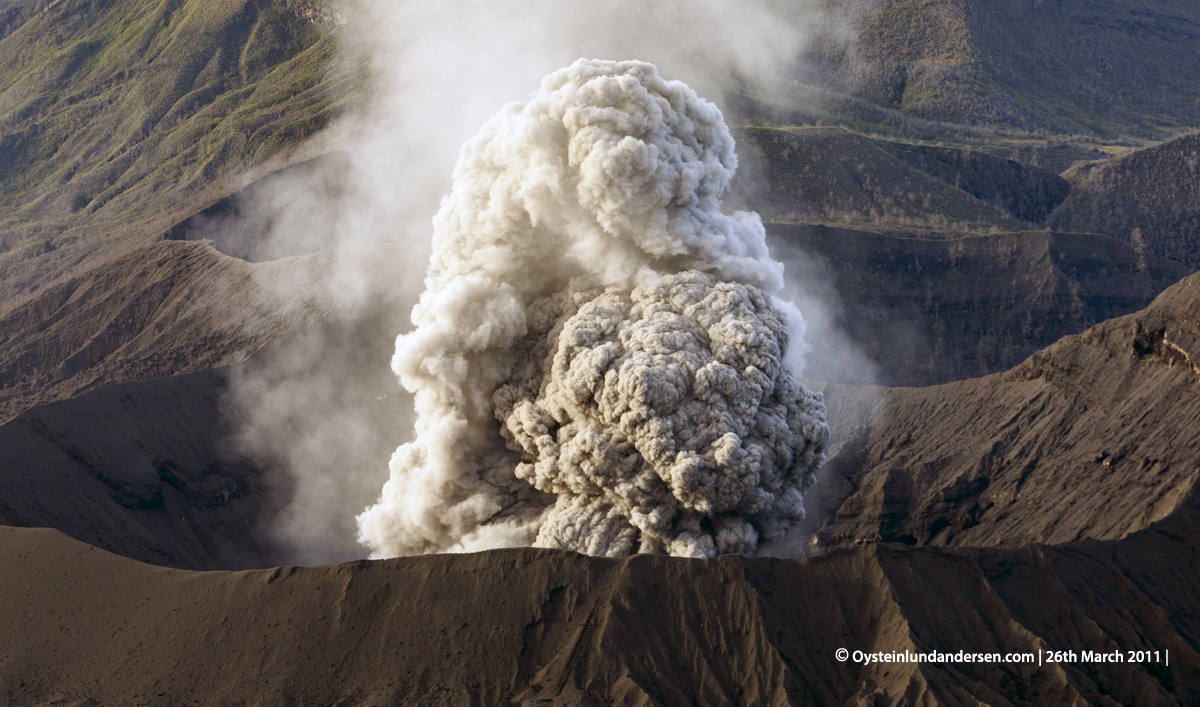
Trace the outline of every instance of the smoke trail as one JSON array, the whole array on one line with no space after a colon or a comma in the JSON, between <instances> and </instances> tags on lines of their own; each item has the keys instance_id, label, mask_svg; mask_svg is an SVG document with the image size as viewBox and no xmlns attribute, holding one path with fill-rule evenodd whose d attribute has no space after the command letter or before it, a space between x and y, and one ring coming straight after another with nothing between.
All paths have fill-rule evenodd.
<instances>
[{"instance_id":1,"label":"smoke trail","mask_svg":"<svg viewBox=\"0 0 1200 707\"><path fill-rule=\"evenodd\" d=\"M799 313L771 295L782 288L782 266L769 258L762 224L755 214L722 215L719 202L736 168L735 146L718 109L682 83L663 80L649 63L581 60L547 77L531 101L503 108L461 152L451 191L434 221L433 253L425 291L413 312L414 331L399 338L392 367L415 397L417 438L397 450L380 500L358 517L361 541L379 556L528 544L612 555L643 551L695 556L752 551L760 541L780 538L803 514L802 494L821 462L828 434L822 398L799 385L785 361L790 337L804 333Z\"/></svg>"}]
</instances>

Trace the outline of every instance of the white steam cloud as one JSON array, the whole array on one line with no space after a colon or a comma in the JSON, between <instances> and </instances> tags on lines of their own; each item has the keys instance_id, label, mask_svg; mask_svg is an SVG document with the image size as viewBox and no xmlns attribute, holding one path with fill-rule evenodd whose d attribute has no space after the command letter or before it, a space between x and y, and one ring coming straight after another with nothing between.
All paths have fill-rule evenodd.
<instances>
[{"instance_id":1,"label":"white steam cloud","mask_svg":"<svg viewBox=\"0 0 1200 707\"><path fill-rule=\"evenodd\" d=\"M297 285L307 290L326 288L337 305L322 324L255 356L231 383L227 401L239 420L237 446L274 474L271 481L284 508L267 528L281 552L277 562L323 564L362 557L354 515L375 498L388 476L387 459L413 425L413 404L386 367L393 337L404 329L404 316L417 300L430 255L432 217L452 184L450 177L459 149L503 103L525 99L543 76L580 56L641 57L713 99L735 122L746 98L788 104L794 88L788 80L815 32L824 32L830 15L825 0L597 0L582 4L545 0L463 0L452 3L421 3L404 0L333 0L345 23L335 31L339 57L326 70L334 87L355 76L363 90L339 105L339 118L293 158L320 157L255 185L238 196L235 220L217 218L203 233L239 256L265 261L325 249L366 253L395 272L381 278L358 257L334 257L327 275ZM853 360L828 306L827 273L817 266L795 275L808 261L789 257L786 298L801 304L807 318L812 362ZM809 347L797 330L786 353L797 372ZM524 543L532 536L519 533L508 540L465 537L461 546ZM482 533L490 538L503 530L491 521ZM760 551L791 552L787 542ZM792 316L788 327L799 330L800 319Z\"/></svg>"},{"instance_id":2,"label":"white steam cloud","mask_svg":"<svg viewBox=\"0 0 1200 707\"><path fill-rule=\"evenodd\" d=\"M760 541L779 540L804 514L802 495L823 459L829 433L822 398L797 382L804 326L798 310L772 296L783 287L782 266L769 258L762 223L754 213L722 214L719 203L736 168L735 146L719 110L681 82L663 80L649 63L581 60L547 77L529 103L508 105L461 151L451 191L434 221L433 251L425 291L413 312L414 331L399 338L393 367L416 399L416 438L396 451L380 500L358 517L360 538L378 556L530 544L604 555L657 552L700 557L755 550Z\"/></svg>"}]
</instances>

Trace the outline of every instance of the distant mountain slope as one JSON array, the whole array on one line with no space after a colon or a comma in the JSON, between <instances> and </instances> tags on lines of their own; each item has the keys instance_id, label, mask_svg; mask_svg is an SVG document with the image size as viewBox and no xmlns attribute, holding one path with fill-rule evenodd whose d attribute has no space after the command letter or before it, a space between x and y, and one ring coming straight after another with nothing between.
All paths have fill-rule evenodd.
<instances>
[{"instance_id":1,"label":"distant mountain slope","mask_svg":"<svg viewBox=\"0 0 1200 707\"><path fill-rule=\"evenodd\" d=\"M739 130L739 182L735 187L736 195L768 221L904 227L965 231L976 229L1020 230L1023 222L977 197L940 178L948 175L934 176L898 156L890 149L899 143L877 141L844 129L812 127L783 129L750 127ZM954 171L943 163L941 171ZM983 159L1002 160L985 155Z\"/></svg>"},{"instance_id":2,"label":"distant mountain slope","mask_svg":"<svg viewBox=\"0 0 1200 707\"><path fill-rule=\"evenodd\" d=\"M351 76L336 73L329 36L332 25L316 4L286 0L239 0L217 3L194 0L128 0L100 3L77 0L37 1L5 5L0 41L0 199L0 298L10 301L84 262L105 257L137 240L152 236L234 187L243 176L279 160L327 124L337 105L350 92Z\"/></svg>"},{"instance_id":3,"label":"distant mountain slope","mask_svg":"<svg viewBox=\"0 0 1200 707\"><path fill-rule=\"evenodd\" d=\"M1200 5L1182 0L1088 0L1084 2L1036 2L1032 0L856 0L832 5L836 15L849 17L851 41L842 33L832 32L813 43L818 68L810 71L809 80L823 82L908 115L931 120L996 127L1114 135L1126 133L1163 137L1161 130L1200 125Z\"/></svg>"},{"instance_id":4,"label":"distant mountain slope","mask_svg":"<svg viewBox=\"0 0 1200 707\"><path fill-rule=\"evenodd\" d=\"M1062 543L1084 538L1119 539L1167 516L1200 492L1200 273L1195 274L1168 289L1143 311L1102 323L1077 336L1066 337L1008 372L929 388L857 389L839 386L825 390L832 423L841 442L827 464L826 504L837 509L819 536L829 545L883 539L914 543L1013 547L1033 543Z\"/></svg>"},{"instance_id":5,"label":"distant mountain slope","mask_svg":"<svg viewBox=\"0 0 1200 707\"><path fill-rule=\"evenodd\" d=\"M10 704L167 705L300 704L557 705L966 705L1195 704L1200 698L1200 553L1193 541L1199 534L1194 508L1125 540L1006 550L866 546L805 560L748 559L732 555L704 561L651 556L607 559L556 551L522 549L244 572L190 572L149 567L90 548L49 530L0 529L0 623L22 629L0 633L0 700ZM1029 654L1029 662L860 662L838 660L838 648L848 652ZM1081 651L1122 655L1119 663L1082 662ZM1075 661L1047 662L1047 650L1074 651ZM1150 657L1131 661L1128 651L1150 651Z\"/></svg>"},{"instance_id":6,"label":"distant mountain slope","mask_svg":"<svg viewBox=\"0 0 1200 707\"><path fill-rule=\"evenodd\" d=\"M330 307L314 293L300 293L287 286L287 267L257 268L196 243L165 242L142 248L101 268L48 289L37 298L0 319L0 336L6 344L0 352L0 421L34 405L64 398L97 385L194 371L233 363L246 357L272 338L307 324Z\"/></svg>"},{"instance_id":7,"label":"distant mountain slope","mask_svg":"<svg viewBox=\"0 0 1200 707\"><path fill-rule=\"evenodd\" d=\"M398 323L411 287L403 284L407 253L398 245L332 250L265 263L250 263L221 254L204 243L165 240L133 250L105 265L52 287L0 319L0 423L33 406L67 398L100 385L161 377L229 365L246 359L270 341L320 320L352 320L369 306L391 308Z\"/></svg>"},{"instance_id":8,"label":"distant mountain slope","mask_svg":"<svg viewBox=\"0 0 1200 707\"><path fill-rule=\"evenodd\" d=\"M1149 304L1159 293L1190 272L1181 264L1140 255L1133 247L1103 236L1029 231L952 238L924 237L822 226L768 223L767 228L773 255L787 264L789 279L820 295L824 307L834 313L837 327L875 367L870 371L844 365L844 346L813 338L809 374L817 379L857 383L873 382L891 386L928 385L1004 371L1066 335L1079 333L1103 320L1133 312Z\"/></svg>"},{"instance_id":9,"label":"distant mountain slope","mask_svg":"<svg viewBox=\"0 0 1200 707\"><path fill-rule=\"evenodd\" d=\"M1042 223L1067 196L1070 189L1069 183L1055 173L981 151L963 148L885 141L879 141L881 145L886 146L896 157L933 176L1000 210L1004 214L1028 223Z\"/></svg>"},{"instance_id":10,"label":"distant mountain slope","mask_svg":"<svg viewBox=\"0 0 1200 707\"><path fill-rule=\"evenodd\" d=\"M1151 147L1133 152L1119 159L1100 163L1084 163L1068 173L1073 184L1071 194L1047 222L1056 230L1100 232L1132 244L1149 255L1173 260L1200 271L1200 132L1191 134Z\"/></svg>"}]
</instances>

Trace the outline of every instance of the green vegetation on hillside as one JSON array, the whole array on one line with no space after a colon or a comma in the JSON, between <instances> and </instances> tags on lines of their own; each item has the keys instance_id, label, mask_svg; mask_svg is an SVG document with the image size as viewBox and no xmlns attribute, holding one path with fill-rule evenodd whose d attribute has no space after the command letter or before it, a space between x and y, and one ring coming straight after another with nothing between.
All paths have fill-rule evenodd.
<instances>
[{"instance_id":1,"label":"green vegetation on hillside","mask_svg":"<svg viewBox=\"0 0 1200 707\"><path fill-rule=\"evenodd\" d=\"M831 15L847 18L852 32L818 36L811 46L812 66L799 78L836 89L909 116L932 121L1007 129L1115 136L1129 134L1162 139L1200 122L1200 4L1186 0L1095 0L1069 3L1034 0L832 0L827 3Z\"/></svg>"},{"instance_id":2,"label":"green vegetation on hillside","mask_svg":"<svg viewBox=\"0 0 1200 707\"><path fill-rule=\"evenodd\" d=\"M740 163L733 203L759 212L766 221L862 226L878 229L915 229L955 233L1023 230L1040 221L1066 196L1067 184L1056 175L982 152L869 138L842 128L808 127L780 128L750 127L738 130Z\"/></svg>"},{"instance_id":3,"label":"green vegetation on hillside","mask_svg":"<svg viewBox=\"0 0 1200 707\"><path fill-rule=\"evenodd\" d=\"M353 76L331 69L333 24L313 7L291 0L233 0L224 3L195 0L129 0L101 3L78 0L39 1L14 6L0 20L0 182L0 299L10 302L79 264L148 238L217 197L232 183L283 158L326 124L353 87Z\"/></svg>"},{"instance_id":4,"label":"green vegetation on hillside","mask_svg":"<svg viewBox=\"0 0 1200 707\"><path fill-rule=\"evenodd\" d=\"M1149 255L1174 260L1195 270L1200 268L1200 133L1193 133L1165 143L1130 153L1116 160L1081 164L1065 174L1072 183L1072 193L1048 222L1055 230L1106 234L1130 244Z\"/></svg>"}]
</instances>

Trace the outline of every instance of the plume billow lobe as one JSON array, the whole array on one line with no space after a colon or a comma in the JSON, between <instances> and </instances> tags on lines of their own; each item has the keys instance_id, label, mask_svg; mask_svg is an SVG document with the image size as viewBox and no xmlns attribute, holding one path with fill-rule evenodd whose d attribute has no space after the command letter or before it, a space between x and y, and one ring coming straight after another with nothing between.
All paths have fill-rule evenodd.
<instances>
[{"instance_id":1,"label":"plume billow lobe","mask_svg":"<svg viewBox=\"0 0 1200 707\"><path fill-rule=\"evenodd\" d=\"M773 296L782 286L782 266L770 258L757 214L722 214L719 203L737 166L732 139L719 111L682 83L663 80L649 63L582 60L547 77L530 103L508 105L463 149L454 175L455 183L435 220L433 252L425 290L412 315L416 329L398 338L393 367L416 399L416 439L397 450L380 500L359 516L360 538L378 556L533 544L606 556L645 552L700 557L732 552L752 553L761 541L781 538L804 514L803 495L823 457L829 433L822 399L795 379L795 353L803 350L803 321L795 308Z\"/></svg>"}]
</instances>

